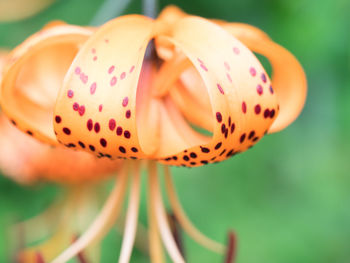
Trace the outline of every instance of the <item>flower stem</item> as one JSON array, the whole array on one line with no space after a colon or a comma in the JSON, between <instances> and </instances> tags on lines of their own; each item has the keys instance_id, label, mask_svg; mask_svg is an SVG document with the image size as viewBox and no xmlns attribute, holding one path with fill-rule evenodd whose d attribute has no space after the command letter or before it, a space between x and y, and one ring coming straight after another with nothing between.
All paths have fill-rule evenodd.
<instances>
[{"instance_id":1,"label":"flower stem","mask_svg":"<svg viewBox=\"0 0 350 263\"><path fill-rule=\"evenodd\" d=\"M143 0L142 2L143 14L151 18L156 18L158 11L158 0Z\"/></svg>"}]
</instances>

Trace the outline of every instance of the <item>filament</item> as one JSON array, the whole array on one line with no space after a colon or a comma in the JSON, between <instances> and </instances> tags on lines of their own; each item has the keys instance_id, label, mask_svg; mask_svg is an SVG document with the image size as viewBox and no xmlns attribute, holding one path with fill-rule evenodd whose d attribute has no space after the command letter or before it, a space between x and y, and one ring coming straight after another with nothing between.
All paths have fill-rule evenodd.
<instances>
[{"instance_id":1,"label":"filament","mask_svg":"<svg viewBox=\"0 0 350 263\"><path fill-rule=\"evenodd\" d=\"M165 211L162 200L159 183L157 173L157 168L155 162L150 162L149 169L149 184L151 196L152 197L151 201L151 205L153 205L155 210L155 215L158 227L164 244L168 252L171 259L176 263L183 263L185 262L175 242L172 234L167 220Z\"/></svg>"},{"instance_id":2,"label":"filament","mask_svg":"<svg viewBox=\"0 0 350 263\"><path fill-rule=\"evenodd\" d=\"M126 218L126 225L124 230L124 234L121 251L119 261L121 263L128 263L131 255L136 233L139 207L140 197L140 173L138 163L134 166L135 171L132 178L132 183L128 208Z\"/></svg>"},{"instance_id":3,"label":"filament","mask_svg":"<svg viewBox=\"0 0 350 263\"><path fill-rule=\"evenodd\" d=\"M161 242L159 232L159 228L158 230L157 225L155 213L156 213L153 204L154 195L152 194L152 190L150 186L151 185L151 181L150 174L148 176L149 185L148 192L148 205L149 237L150 257L152 263L163 263L164 261L163 248Z\"/></svg>"},{"instance_id":4,"label":"filament","mask_svg":"<svg viewBox=\"0 0 350 263\"><path fill-rule=\"evenodd\" d=\"M112 191L101 212L90 226L80 238L64 251L55 259L51 263L64 263L72 258L89 245L98 241L106 234L115 222L118 217L124 197L127 186L128 174L124 167L121 173L116 181L116 185Z\"/></svg>"},{"instance_id":5,"label":"filament","mask_svg":"<svg viewBox=\"0 0 350 263\"><path fill-rule=\"evenodd\" d=\"M191 237L200 244L217 253L222 254L225 250L225 246L217 242L210 239L201 233L191 222L186 215L182 207L176 194L175 188L171 178L170 171L168 166L164 166L165 182L166 187L170 203L174 213L176 217L180 224L187 233Z\"/></svg>"}]
</instances>

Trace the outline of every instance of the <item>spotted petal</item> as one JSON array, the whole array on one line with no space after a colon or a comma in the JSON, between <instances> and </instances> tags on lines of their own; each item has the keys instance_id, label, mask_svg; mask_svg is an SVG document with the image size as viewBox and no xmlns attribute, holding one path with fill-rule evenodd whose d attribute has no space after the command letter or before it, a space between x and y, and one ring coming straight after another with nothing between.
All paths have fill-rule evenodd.
<instances>
[{"instance_id":1,"label":"spotted petal","mask_svg":"<svg viewBox=\"0 0 350 263\"><path fill-rule=\"evenodd\" d=\"M151 19L136 15L131 15L118 18L109 22L100 28L96 32L86 43L82 48L70 68L65 79L64 86L59 94L55 110L56 121L54 126L58 139L64 144L76 144L82 149L87 150L99 156L141 158L154 153L158 144L157 137L158 114L153 112L158 112L156 100L150 106L147 86L138 87L142 66L147 45L156 33L155 23ZM138 113L135 111L138 104ZM138 114L141 118L135 118Z\"/></svg>"},{"instance_id":2,"label":"spotted petal","mask_svg":"<svg viewBox=\"0 0 350 263\"><path fill-rule=\"evenodd\" d=\"M231 33L244 43L251 50L264 56L269 60L273 68L272 83L271 91L275 90L277 94L278 102L280 106L280 113L269 130L269 132L277 132L283 129L291 123L298 117L304 106L307 92L307 82L305 74L302 67L296 58L287 50L273 41L263 32L259 29L249 25L237 23L226 23L222 25L224 29Z\"/></svg>"},{"instance_id":3,"label":"spotted petal","mask_svg":"<svg viewBox=\"0 0 350 263\"><path fill-rule=\"evenodd\" d=\"M244 151L251 146L264 135L271 125L278 113L277 100L275 94L270 92L270 81L265 71L258 60L251 51L238 40L218 26L206 20L195 17L186 17L176 23L170 37L161 39L163 43L167 41L183 52L192 63L199 73L206 87L210 98L212 117L214 119L213 136L209 143L200 145L186 149L180 153L176 154L176 158L164 158L165 162L178 165L182 164L195 166L210 162L223 160L238 152ZM196 96L202 96L201 90Z\"/></svg>"},{"instance_id":4,"label":"spotted petal","mask_svg":"<svg viewBox=\"0 0 350 263\"><path fill-rule=\"evenodd\" d=\"M22 44L12 51L8 56L8 62L5 66L3 75L3 79L1 87L0 100L2 108L6 114L18 128L44 142L54 145L57 143L53 129L53 109L58 91L61 87L64 76L80 46L91 34L93 30L80 27L67 25L59 23L51 23L40 31L29 38Z\"/></svg>"}]
</instances>

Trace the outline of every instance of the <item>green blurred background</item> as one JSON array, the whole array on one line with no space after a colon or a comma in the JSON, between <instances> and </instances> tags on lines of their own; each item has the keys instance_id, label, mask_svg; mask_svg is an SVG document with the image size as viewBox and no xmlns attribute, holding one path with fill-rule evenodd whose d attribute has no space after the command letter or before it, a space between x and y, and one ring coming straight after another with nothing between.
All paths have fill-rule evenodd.
<instances>
[{"instance_id":1,"label":"green blurred background","mask_svg":"<svg viewBox=\"0 0 350 263\"><path fill-rule=\"evenodd\" d=\"M309 89L306 107L297 121L280 133L267 136L251 150L222 163L194 169L177 168L173 170L176 185L185 210L198 228L214 239L225 242L227 230L234 229L238 236L238 263L293 263L297 262L304 263L346 263L350 262L350 127L350 24L349 20L350 2L346 0L327 1L323 0L302 1L252 0L239 1L229 0L180 0L176 1L160 0L161 7L171 4L177 5L187 12L210 18L217 18L248 23L263 29L277 42L291 51L299 59L307 74ZM4 177L0 177L0 262L9 262L7 240L5 232L9 225L9 215L15 215L20 221L37 214L50 204L60 189L52 185L25 187L16 184ZM61 0L34 17L18 22L0 24L0 47L13 48L52 19L60 19L72 24L88 25L104 1L86 0ZM223 262L222 257L208 251L185 236L186 253L188 262ZM103 262L115 262L121 242L121 236L112 231L103 242ZM141 13L140 0L132 0L123 13ZM148 257L135 250L131 262L149 262ZM146 202L143 194L141 220L146 221Z\"/></svg>"}]
</instances>

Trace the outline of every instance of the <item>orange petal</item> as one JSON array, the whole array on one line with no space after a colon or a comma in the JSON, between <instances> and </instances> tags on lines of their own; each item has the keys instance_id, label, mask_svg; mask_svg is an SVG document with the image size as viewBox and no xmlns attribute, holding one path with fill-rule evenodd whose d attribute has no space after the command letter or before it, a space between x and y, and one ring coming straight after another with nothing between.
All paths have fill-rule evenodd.
<instances>
[{"instance_id":1,"label":"orange petal","mask_svg":"<svg viewBox=\"0 0 350 263\"><path fill-rule=\"evenodd\" d=\"M121 161L112 161L108 159L99 159L85 152L78 152L61 146L53 148L40 142L16 129L2 114L0 118L0 170L7 176L22 183L31 183L40 180L45 180L68 184L72 184L95 180L99 180L105 176L109 175L118 170L122 166Z\"/></svg>"},{"instance_id":2,"label":"orange petal","mask_svg":"<svg viewBox=\"0 0 350 263\"><path fill-rule=\"evenodd\" d=\"M8 1L4 0L6 1L0 1L0 22L5 22L14 21L27 18L34 15L39 12L46 8L54 2L54 0L14 0Z\"/></svg>"},{"instance_id":3,"label":"orange petal","mask_svg":"<svg viewBox=\"0 0 350 263\"><path fill-rule=\"evenodd\" d=\"M280 111L278 116L272 125L269 130L270 133L279 131L283 129L291 123L298 117L304 106L307 93L307 82L305 74L302 67L296 58L286 49L272 41L264 32L259 29L249 25L237 23L229 24L227 23L222 25L224 29L233 34L253 51L265 56L270 62L273 70L272 79L272 85L277 94L278 103L280 107Z\"/></svg>"},{"instance_id":4,"label":"orange petal","mask_svg":"<svg viewBox=\"0 0 350 263\"><path fill-rule=\"evenodd\" d=\"M170 29L172 25L178 21L180 19L188 15L185 13L179 8L173 5L169 6L165 7L160 13L157 19L159 21L160 21L165 24ZM157 53L159 57L165 60L171 59L173 56L173 50L174 48L172 44L165 40L161 38L157 38L155 42Z\"/></svg>"},{"instance_id":5,"label":"orange petal","mask_svg":"<svg viewBox=\"0 0 350 263\"><path fill-rule=\"evenodd\" d=\"M210 162L223 160L238 152L242 152L251 146L266 133L278 113L276 96L269 91L270 82L266 73L258 60L247 47L224 30L209 21L195 17L186 17L175 24L171 36L165 40L171 42L189 58L202 78L210 98L214 122L213 137L209 143L196 146L189 149L185 149L180 153L174 153L177 158L164 158L165 163L178 165L182 164L195 166ZM173 139L169 135L169 145ZM199 92L196 96L202 96Z\"/></svg>"},{"instance_id":6,"label":"orange petal","mask_svg":"<svg viewBox=\"0 0 350 263\"><path fill-rule=\"evenodd\" d=\"M136 108L137 103L139 112L148 112L150 108L145 101L148 92L145 88L142 92L137 88L146 49L149 42L157 33L156 25L151 19L136 15L121 17L113 20L104 25L86 42L73 62L65 79L64 86L59 94L54 115L62 121L54 123L58 139L65 144L83 142L91 153L109 155L116 157L140 158L153 153L155 149L147 147L151 144L158 146L156 132L158 123L157 118L141 119L142 123L150 122L151 130L138 124ZM146 134L147 142L142 141L138 133ZM93 60L92 50L96 50L97 60ZM70 92L74 92L73 99L66 95ZM75 105L80 110L75 111ZM141 81L139 86L143 86ZM85 109L81 113L80 109Z\"/></svg>"},{"instance_id":7,"label":"orange petal","mask_svg":"<svg viewBox=\"0 0 350 263\"><path fill-rule=\"evenodd\" d=\"M8 56L8 62L5 66L1 88L0 101L3 110L9 118L17 123L17 127L40 140L54 145L57 143L53 129L53 108L57 93L61 86L65 74L80 46L88 37L92 32L91 30L75 26L63 25L55 22L29 38L22 44L12 51Z\"/></svg>"}]
</instances>

